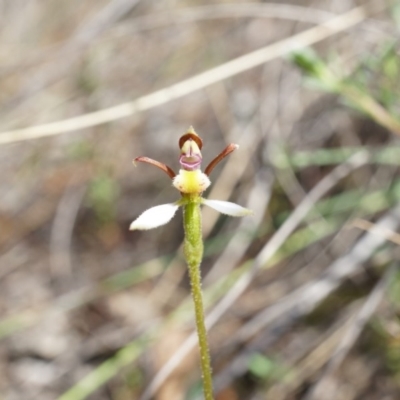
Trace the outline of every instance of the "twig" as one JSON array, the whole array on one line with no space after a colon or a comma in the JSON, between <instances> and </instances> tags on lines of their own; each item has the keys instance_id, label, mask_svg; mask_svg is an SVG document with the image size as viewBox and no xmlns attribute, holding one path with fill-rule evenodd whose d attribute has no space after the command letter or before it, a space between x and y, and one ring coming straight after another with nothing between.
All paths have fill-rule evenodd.
<instances>
[{"instance_id":1,"label":"twig","mask_svg":"<svg viewBox=\"0 0 400 400\"><path fill-rule=\"evenodd\" d=\"M363 219L355 219L354 221L350 222L349 227L356 227L363 230L368 231L373 234L379 235L384 237L388 240L396 244L400 245L400 234L378 226L375 224Z\"/></svg>"},{"instance_id":2,"label":"twig","mask_svg":"<svg viewBox=\"0 0 400 400\"><path fill-rule=\"evenodd\" d=\"M322 24L285 39L277 42L218 66L207 71L168 87L144 96L134 101L125 103L95 112L47 124L33 126L23 129L12 130L0 133L0 144L10 143L54 135L86 128L117 120L155 107L184 96L267 62L320 41L338 33L346 30L362 22L366 17L365 7L357 7Z\"/></svg>"},{"instance_id":3,"label":"twig","mask_svg":"<svg viewBox=\"0 0 400 400\"><path fill-rule=\"evenodd\" d=\"M323 22L335 16L335 14L319 9L289 4L271 3L230 3L228 4L218 4L190 7L183 9L157 13L153 13L149 15L133 18L127 22L115 28L117 36L125 35L175 24L191 23L202 20L229 18L238 18L249 17L279 19L283 19L317 24Z\"/></svg>"}]
</instances>

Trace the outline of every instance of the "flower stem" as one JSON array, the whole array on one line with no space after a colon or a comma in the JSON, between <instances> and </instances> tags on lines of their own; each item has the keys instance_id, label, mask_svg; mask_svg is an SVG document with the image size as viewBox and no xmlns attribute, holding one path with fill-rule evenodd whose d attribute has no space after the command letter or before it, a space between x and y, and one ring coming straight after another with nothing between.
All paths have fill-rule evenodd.
<instances>
[{"instance_id":1,"label":"flower stem","mask_svg":"<svg viewBox=\"0 0 400 400\"><path fill-rule=\"evenodd\" d=\"M204 396L205 400L213 400L212 373L207 335L201 286L201 279L200 266L203 254L203 244L201 226L200 196L192 196L187 198L187 202L184 207L184 227L185 231L184 246L184 253L188 265L195 311L195 315L200 354L203 383Z\"/></svg>"}]
</instances>

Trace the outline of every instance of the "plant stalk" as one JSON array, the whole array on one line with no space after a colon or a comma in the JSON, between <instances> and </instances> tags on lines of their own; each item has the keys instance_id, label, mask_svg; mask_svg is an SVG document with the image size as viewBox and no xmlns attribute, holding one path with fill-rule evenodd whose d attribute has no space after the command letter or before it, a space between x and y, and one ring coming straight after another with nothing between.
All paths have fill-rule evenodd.
<instances>
[{"instance_id":1,"label":"plant stalk","mask_svg":"<svg viewBox=\"0 0 400 400\"><path fill-rule=\"evenodd\" d=\"M207 335L205 324L205 318L201 285L201 277L200 266L203 255L203 245L201 225L200 196L193 196L187 197L187 202L184 207L184 228L185 232L184 245L184 253L188 266L195 312L196 328L197 328L203 384L204 396L205 400L213 400L212 372Z\"/></svg>"}]
</instances>

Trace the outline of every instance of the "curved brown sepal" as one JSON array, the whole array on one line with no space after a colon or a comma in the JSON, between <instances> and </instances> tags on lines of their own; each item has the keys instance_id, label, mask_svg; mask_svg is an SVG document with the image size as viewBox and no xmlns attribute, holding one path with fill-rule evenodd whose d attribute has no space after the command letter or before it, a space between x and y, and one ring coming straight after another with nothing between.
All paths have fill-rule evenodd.
<instances>
[{"instance_id":1,"label":"curved brown sepal","mask_svg":"<svg viewBox=\"0 0 400 400\"><path fill-rule=\"evenodd\" d=\"M137 162L141 162L149 164L157 167L169 175L169 176L172 180L176 175L174 171L169 167L166 165L162 163L147 157L141 157L138 157L133 160L133 163Z\"/></svg>"},{"instance_id":2,"label":"curved brown sepal","mask_svg":"<svg viewBox=\"0 0 400 400\"><path fill-rule=\"evenodd\" d=\"M239 147L237 144L233 144L231 143L218 155L209 163L204 172L207 176L209 176L215 166L227 156Z\"/></svg>"}]
</instances>

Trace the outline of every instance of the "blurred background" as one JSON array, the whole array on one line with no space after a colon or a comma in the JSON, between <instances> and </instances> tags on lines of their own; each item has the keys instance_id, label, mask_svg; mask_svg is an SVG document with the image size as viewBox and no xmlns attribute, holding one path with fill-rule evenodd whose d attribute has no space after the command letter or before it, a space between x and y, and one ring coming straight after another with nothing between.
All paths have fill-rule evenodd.
<instances>
[{"instance_id":1,"label":"blurred background","mask_svg":"<svg viewBox=\"0 0 400 400\"><path fill-rule=\"evenodd\" d=\"M175 201L179 196L166 174L146 164L132 165L132 158L145 155L178 169L178 139L191 124L203 139L204 166L229 143L238 143L241 147L214 170L206 197L235 202L252 209L255 215L243 219L227 218L209 209L203 209L205 256L202 267L216 395L217 400L301 399L386 400L400 399L400 320L399 230L400 100L400 5L398 1L327 0L247 1L57 0L0 0L0 170L0 400L129 400L189 400L202 399L198 351L192 338L194 323L188 278L181 247L183 232L180 212L169 224L153 231L129 232L129 224L148 207Z\"/></svg>"}]
</instances>

